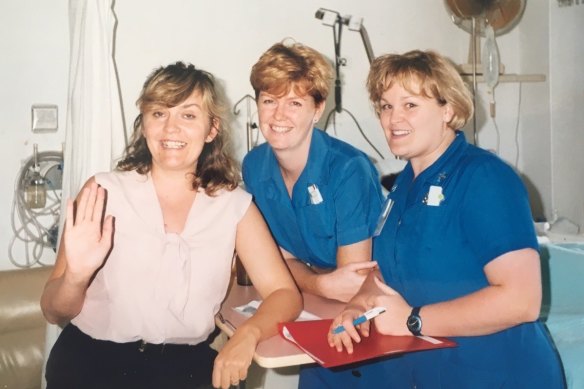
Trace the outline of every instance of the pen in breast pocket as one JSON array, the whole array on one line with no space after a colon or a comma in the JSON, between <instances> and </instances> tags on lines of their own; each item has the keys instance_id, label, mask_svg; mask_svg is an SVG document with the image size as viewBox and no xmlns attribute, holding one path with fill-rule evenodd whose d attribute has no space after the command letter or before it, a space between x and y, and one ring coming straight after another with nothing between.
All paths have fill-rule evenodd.
<instances>
[{"instance_id":1,"label":"pen in breast pocket","mask_svg":"<svg viewBox=\"0 0 584 389\"><path fill-rule=\"evenodd\" d=\"M362 315L353 320L353 325L356 326L374 318L385 312L385 308L381 307L376 307L367 311ZM333 329L333 334L338 334L344 332L345 330L344 326L340 325Z\"/></svg>"}]
</instances>

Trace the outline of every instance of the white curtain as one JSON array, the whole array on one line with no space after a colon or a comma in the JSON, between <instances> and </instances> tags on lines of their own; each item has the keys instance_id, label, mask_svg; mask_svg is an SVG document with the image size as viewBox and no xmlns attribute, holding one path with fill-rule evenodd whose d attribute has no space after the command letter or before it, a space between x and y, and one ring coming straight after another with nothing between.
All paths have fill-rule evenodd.
<instances>
[{"instance_id":1,"label":"white curtain","mask_svg":"<svg viewBox=\"0 0 584 389\"><path fill-rule=\"evenodd\" d=\"M121 156L125 145L125 139L117 77L113 56L114 42L115 16L112 9L113 0L69 0L70 24L70 69L63 185L63 198L76 196L79 189L89 177L100 171L109 171L113 166L113 161Z\"/></svg>"},{"instance_id":2,"label":"white curtain","mask_svg":"<svg viewBox=\"0 0 584 389\"><path fill-rule=\"evenodd\" d=\"M66 200L74 197L88 178L98 172L111 170L115 161L122 155L126 142L116 70L113 56L116 20L113 10L114 0L69 0L70 54L68 99L65 141L61 215L61 226L63 225ZM45 364L49 353L60 331L58 326L48 325L45 352ZM46 386L43 373L42 388Z\"/></svg>"}]
</instances>

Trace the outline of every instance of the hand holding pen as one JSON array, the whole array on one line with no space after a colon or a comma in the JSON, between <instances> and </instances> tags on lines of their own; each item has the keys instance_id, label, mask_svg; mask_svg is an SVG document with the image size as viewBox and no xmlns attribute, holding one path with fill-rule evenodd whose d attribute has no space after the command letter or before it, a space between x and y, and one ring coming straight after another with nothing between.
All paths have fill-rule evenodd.
<instances>
[{"instance_id":1,"label":"hand holding pen","mask_svg":"<svg viewBox=\"0 0 584 389\"><path fill-rule=\"evenodd\" d=\"M353 326L357 326L378 316L387 310L383 307L376 307L367 311L353 320ZM333 328L332 333L335 334L339 334L345 331L345 328L342 324Z\"/></svg>"},{"instance_id":2,"label":"hand holding pen","mask_svg":"<svg viewBox=\"0 0 584 389\"><path fill-rule=\"evenodd\" d=\"M358 332L361 332L361 335L367 337L369 334L370 321L386 311L385 307L377 306L361 314L357 308L349 309L345 310L342 315L335 320L335 324L331 327L331 330L328 336L329 345L336 348L340 352L344 346L350 355L353 351L353 341L359 343L361 338ZM359 331L354 327L359 325ZM349 323L344 325L339 323ZM338 319L342 320L339 322Z\"/></svg>"}]
</instances>

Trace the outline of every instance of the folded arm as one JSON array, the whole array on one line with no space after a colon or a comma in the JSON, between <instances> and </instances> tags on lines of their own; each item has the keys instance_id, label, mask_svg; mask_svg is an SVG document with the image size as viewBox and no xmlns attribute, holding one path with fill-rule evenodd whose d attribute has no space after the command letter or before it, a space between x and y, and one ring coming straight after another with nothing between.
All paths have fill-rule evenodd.
<instances>
[{"instance_id":1,"label":"folded arm","mask_svg":"<svg viewBox=\"0 0 584 389\"><path fill-rule=\"evenodd\" d=\"M352 298L361 286L366 276L372 269L376 267L376 263L371 261L371 239L367 239L356 243L339 247L337 251L337 268L332 270L310 267L282 248L280 248L284 257L293 276L300 289L305 292L331 299L339 300L345 302Z\"/></svg>"},{"instance_id":2,"label":"folded arm","mask_svg":"<svg viewBox=\"0 0 584 389\"><path fill-rule=\"evenodd\" d=\"M302 298L261 215L253 202L237 227L236 250L263 302L253 316L241 325L237 329L231 338L220 352L215 361L213 376L213 386L226 388L230 385L246 378L248 369L258 343L262 340L277 334L277 323L296 319L302 309Z\"/></svg>"}]
</instances>

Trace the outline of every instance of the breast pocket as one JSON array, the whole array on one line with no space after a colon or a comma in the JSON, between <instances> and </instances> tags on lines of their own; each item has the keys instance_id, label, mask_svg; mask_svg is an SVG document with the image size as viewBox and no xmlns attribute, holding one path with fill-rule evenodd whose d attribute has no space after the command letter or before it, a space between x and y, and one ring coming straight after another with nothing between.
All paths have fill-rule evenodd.
<instances>
[{"instance_id":1,"label":"breast pocket","mask_svg":"<svg viewBox=\"0 0 584 389\"><path fill-rule=\"evenodd\" d=\"M335 220L334 215L328 204L323 202L315 205L311 204L304 207L301 210L303 221L301 228L311 232L315 236L322 239L330 239L334 237L335 233Z\"/></svg>"},{"instance_id":2,"label":"breast pocket","mask_svg":"<svg viewBox=\"0 0 584 389\"><path fill-rule=\"evenodd\" d=\"M319 266L327 266L334 265L336 261L337 240L336 233L336 222L334 213L325 202L314 205L307 205L300 210L299 218L300 220L299 227L305 243L311 254L310 259L313 263Z\"/></svg>"},{"instance_id":3,"label":"breast pocket","mask_svg":"<svg viewBox=\"0 0 584 389\"><path fill-rule=\"evenodd\" d=\"M418 212L418 216L416 226L417 233L422 239L423 245L426 247L434 247L441 241L448 228L448 211L446 205L438 206L434 206L420 205Z\"/></svg>"}]
</instances>

